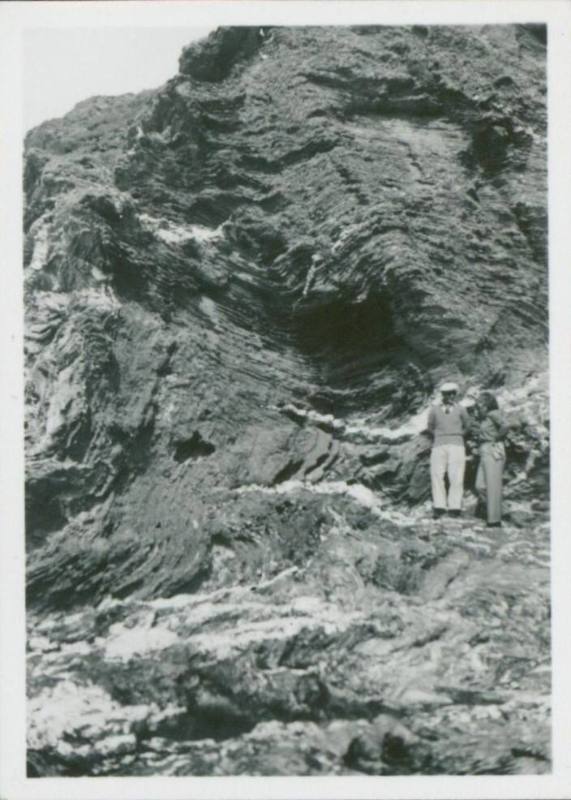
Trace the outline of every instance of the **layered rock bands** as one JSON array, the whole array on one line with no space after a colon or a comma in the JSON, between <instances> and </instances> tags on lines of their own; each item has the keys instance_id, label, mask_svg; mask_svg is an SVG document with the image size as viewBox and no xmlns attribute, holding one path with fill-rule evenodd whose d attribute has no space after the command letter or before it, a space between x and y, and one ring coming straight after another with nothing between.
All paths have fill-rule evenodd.
<instances>
[{"instance_id":1,"label":"layered rock bands","mask_svg":"<svg viewBox=\"0 0 571 800\"><path fill-rule=\"evenodd\" d=\"M549 674L546 131L545 30L540 26L227 28L182 52L178 74L157 91L86 100L61 120L47 122L27 134L25 167L26 426L30 729L30 774L374 774L540 772L549 768ZM474 518L436 524L427 520L429 439L423 434L428 406L443 378L454 378L468 397L485 388L495 391L509 422L505 529L491 537ZM467 473L466 510L473 510L473 461Z\"/></svg>"}]
</instances>

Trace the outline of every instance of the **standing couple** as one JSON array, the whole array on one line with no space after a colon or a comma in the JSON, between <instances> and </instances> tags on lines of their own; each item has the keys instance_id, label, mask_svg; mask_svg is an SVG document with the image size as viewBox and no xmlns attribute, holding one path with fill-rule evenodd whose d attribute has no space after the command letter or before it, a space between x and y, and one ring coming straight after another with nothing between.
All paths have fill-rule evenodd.
<instances>
[{"instance_id":1,"label":"standing couple","mask_svg":"<svg viewBox=\"0 0 571 800\"><path fill-rule=\"evenodd\" d=\"M497 400L490 392L481 393L476 405L475 420L472 420L466 409L457 402L458 385L449 381L440 388L442 400L440 404L432 406L429 413L427 428L433 438L430 464L434 517L438 518L448 512L449 516L459 517L461 513L466 455L464 440L469 433L478 444L480 458L476 480L476 488L481 500L485 499L488 527L500 527L502 511L502 479L505 460L505 451L503 440L507 429L499 410ZM446 474L448 478L448 493L445 486Z\"/></svg>"}]
</instances>

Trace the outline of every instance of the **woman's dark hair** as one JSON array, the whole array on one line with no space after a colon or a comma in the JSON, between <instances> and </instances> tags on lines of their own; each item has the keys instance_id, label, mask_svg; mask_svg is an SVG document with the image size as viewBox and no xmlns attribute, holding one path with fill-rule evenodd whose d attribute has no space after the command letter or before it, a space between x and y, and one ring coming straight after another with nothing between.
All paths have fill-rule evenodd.
<instances>
[{"instance_id":1,"label":"woman's dark hair","mask_svg":"<svg viewBox=\"0 0 571 800\"><path fill-rule=\"evenodd\" d=\"M488 392L483 392L480 396L479 400L483 401L484 406L487 412L498 409L499 407L496 397L492 393Z\"/></svg>"}]
</instances>

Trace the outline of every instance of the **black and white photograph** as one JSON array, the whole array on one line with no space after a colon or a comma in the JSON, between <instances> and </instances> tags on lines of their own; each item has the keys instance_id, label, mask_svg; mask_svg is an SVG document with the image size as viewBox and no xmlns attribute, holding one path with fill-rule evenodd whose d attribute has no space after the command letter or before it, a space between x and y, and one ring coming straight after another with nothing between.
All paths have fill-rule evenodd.
<instances>
[{"instance_id":1,"label":"black and white photograph","mask_svg":"<svg viewBox=\"0 0 571 800\"><path fill-rule=\"evenodd\" d=\"M552 776L553 768L552 540L565 532L552 527L550 308L550 214L554 202L548 191L548 56L557 28L543 20L444 22L338 21L323 9L319 22L266 23L269 14L237 24L190 14L186 24L154 29L145 25L33 27L22 32L21 250L11 264L22 299L22 497L25 504L25 778L32 787L54 778L374 777L381 797L385 778L427 776Z\"/></svg>"}]
</instances>

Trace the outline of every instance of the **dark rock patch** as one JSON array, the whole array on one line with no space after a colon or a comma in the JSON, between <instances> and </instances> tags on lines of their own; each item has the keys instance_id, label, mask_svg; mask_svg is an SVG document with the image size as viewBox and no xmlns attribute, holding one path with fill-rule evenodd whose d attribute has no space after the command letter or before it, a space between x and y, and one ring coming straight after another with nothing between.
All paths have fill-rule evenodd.
<instances>
[{"instance_id":1,"label":"dark rock patch","mask_svg":"<svg viewBox=\"0 0 571 800\"><path fill-rule=\"evenodd\" d=\"M203 439L197 430L190 439L182 441L176 443L174 454L175 460L180 463L192 458L196 458L208 456L214 453L216 449L213 444Z\"/></svg>"}]
</instances>

